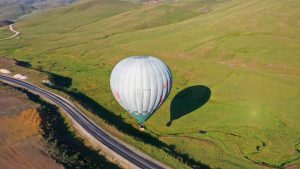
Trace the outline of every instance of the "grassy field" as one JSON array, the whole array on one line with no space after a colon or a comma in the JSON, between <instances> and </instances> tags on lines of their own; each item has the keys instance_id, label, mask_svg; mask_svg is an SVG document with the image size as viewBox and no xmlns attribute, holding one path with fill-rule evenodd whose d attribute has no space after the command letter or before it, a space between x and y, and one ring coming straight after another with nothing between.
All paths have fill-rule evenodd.
<instances>
[{"instance_id":1,"label":"grassy field","mask_svg":"<svg viewBox=\"0 0 300 169\"><path fill-rule=\"evenodd\" d=\"M95 1L84 1L48 12L33 15L25 18L16 24L17 29L22 33L21 38L7 41L0 41L0 54L30 62L36 68L72 78L72 84L68 90L84 93L84 96L74 95L93 104L94 109L101 105L109 115L91 114L95 120L102 117L110 124L120 129L120 125L115 123L122 121L126 124L138 125L114 100L109 87L109 79L112 68L119 60L132 55L151 55L158 56L168 64L174 75L174 85L169 99L146 123L147 131L162 144L166 144L177 152L188 155L190 159L206 164L214 168L245 168L280 167L300 164L299 144L300 140L300 87L300 37L299 12L300 4L298 0L279 1L273 0L258 1L234 0L201 1L191 0L172 2L165 2L155 5L143 5L117 0L105 0ZM190 167L166 152L145 140L125 130L121 138L157 158L162 159L175 168ZM107 116L120 119L109 122Z\"/></svg>"},{"instance_id":2,"label":"grassy field","mask_svg":"<svg viewBox=\"0 0 300 169\"><path fill-rule=\"evenodd\" d=\"M10 32L8 27L6 26L4 27L0 27L0 39L3 39L8 37L12 35L12 33Z\"/></svg>"}]
</instances>

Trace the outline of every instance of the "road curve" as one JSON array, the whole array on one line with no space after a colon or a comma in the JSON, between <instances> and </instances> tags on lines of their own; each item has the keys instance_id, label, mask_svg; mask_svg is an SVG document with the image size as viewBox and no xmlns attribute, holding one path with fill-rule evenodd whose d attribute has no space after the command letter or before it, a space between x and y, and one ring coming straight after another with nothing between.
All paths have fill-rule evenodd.
<instances>
[{"instance_id":1,"label":"road curve","mask_svg":"<svg viewBox=\"0 0 300 169\"><path fill-rule=\"evenodd\" d=\"M6 40L11 39L19 35L21 33L17 31L16 31L13 26L13 24L9 25L9 30L15 34L11 36L6 38L0 39L1 40Z\"/></svg>"},{"instance_id":2,"label":"road curve","mask_svg":"<svg viewBox=\"0 0 300 169\"><path fill-rule=\"evenodd\" d=\"M137 152L131 149L123 143L109 135L108 133L94 123L88 118L68 100L51 92L45 90L29 83L16 79L6 76L0 75L0 80L9 84L19 86L23 88L33 92L48 100L49 100L61 108L87 132L93 137L115 153L119 155L128 161L135 166L139 168L146 169L163 169L167 167L154 160L145 157L145 155L140 152Z\"/></svg>"}]
</instances>

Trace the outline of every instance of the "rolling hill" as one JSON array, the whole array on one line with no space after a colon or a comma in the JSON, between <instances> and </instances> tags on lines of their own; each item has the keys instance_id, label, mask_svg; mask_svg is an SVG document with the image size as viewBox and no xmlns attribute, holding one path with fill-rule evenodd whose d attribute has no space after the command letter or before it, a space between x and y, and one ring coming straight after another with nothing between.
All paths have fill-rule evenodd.
<instances>
[{"instance_id":1,"label":"rolling hill","mask_svg":"<svg viewBox=\"0 0 300 169\"><path fill-rule=\"evenodd\" d=\"M94 108L100 105L107 110L106 114L95 109L93 114L87 114L96 120L105 118L106 122L126 133L119 137L145 152L175 168L197 168L201 162L213 168L277 168L289 166L300 166L300 127L299 122L300 78L300 31L299 26L300 10L300 2L296 0L279 1L275 0L251 0L192 0L162 1L156 4L145 4L114 0L88 0L42 13L32 14L16 24L17 29L22 32L21 38L8 41L0 41L0 54L30 62L36 68L72 78L72 84L68 90L81 93L80 97L93 103ZM123 129L121 124L108 120L107 116L117 118L137 128L133 119L114 101L109 85L109 79L112 68L119 60L132 55L151 55L158 56L168 64L174 75L174 85L169 99L146 123L147 131L153 138L157 138L160 142L173 147L172 151L166 150ZM191 163L180 160L184 156L197 162ZM180 156L174 155L173 151L181 152Z\"/></svg>"},{"instance_id":2,"label":"rolling hill","mask_svg":"<svg viewBox=\"0 0 300 169\"><path fill-rule=\"evenodd\" d=\"M57 7L71 3L77 0L0 0L0 20L5 20L9 19L10 20L14 20L23 15L31 13L35 10L49 9L52 8Z\"/></svg>"}]
</instances>

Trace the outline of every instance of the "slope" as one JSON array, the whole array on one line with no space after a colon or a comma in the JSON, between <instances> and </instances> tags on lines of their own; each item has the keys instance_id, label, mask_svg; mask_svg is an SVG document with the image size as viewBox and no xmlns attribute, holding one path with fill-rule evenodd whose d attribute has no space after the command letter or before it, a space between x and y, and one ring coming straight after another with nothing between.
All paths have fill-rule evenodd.
<instances>
[{"instance_id":1,"label":"slope","mask_svg":"<svg viewBox=\"0 0 300 169\"><path fill-rule=\"evenodd\" d=\"M73 78L71 89L84 93L93 100L129 123L135 124L133 119L126 114L114 100L109 88L109 76L114 65L121 59L131 55L155 55L163 59L170 67L174 74L174 87L169 99L154 116L150 118L146 125L162 141L170 145L174 145L176 150L188 154L191 158L204 162L212 167L239 168L282 167L300 160L298 147L300 130L299 121L299 77L300 34L298 21L300 4L298 0L280 1L271 0L261 1L256 0L250 1L243 0L219 1L187 1L165 2L154 5L143 5L133 4L129 2L101 0L102 1L88 1L30 17L23 20L16 25L23 33L21 39L8 42L0 42L0 53L28 61L35 67L41 66L46 70ZM205 86L209 89L210 95L209 101L200 107L187 108L178 119L172 119L172 109L177 109L172 102L181 102L175 99L176 95L195 85ZM158 150L135 139L135 136L126 136L124 139L143 150L150 152L157 158L162 158ZM193 95L189 98L196 102L198 97ZM171 125L167 125L168 121L172 121Z\"/></svg>"}]
</instances>

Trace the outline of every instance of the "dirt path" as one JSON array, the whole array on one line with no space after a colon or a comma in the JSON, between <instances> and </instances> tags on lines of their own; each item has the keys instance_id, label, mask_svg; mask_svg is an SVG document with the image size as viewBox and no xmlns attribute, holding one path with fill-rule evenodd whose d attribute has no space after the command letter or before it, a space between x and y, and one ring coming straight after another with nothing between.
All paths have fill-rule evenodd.
<instances>
[{"instance_id":1,"label":"dirt path","mask_svg":"<svg viewBox=\"0 0 300 169\"><path fill-rule=\"evenodd\" d=\"M9 25L9 30L15 34L11 36L6 38L0 39L0 41L3 40L8 40L13 38L21 34L21 33L15 30L13 26L13 24Z\"/></svg>"}]
</instances>

